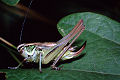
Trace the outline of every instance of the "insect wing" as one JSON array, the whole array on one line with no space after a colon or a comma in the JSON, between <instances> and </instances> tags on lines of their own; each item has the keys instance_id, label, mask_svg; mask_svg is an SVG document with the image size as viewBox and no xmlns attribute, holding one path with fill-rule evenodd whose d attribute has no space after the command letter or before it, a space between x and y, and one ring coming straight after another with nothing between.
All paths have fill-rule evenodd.
<instances>
[{"instance_id":1,"label":"insect wing","mask_svg":"<svg viewBox=\"0 0 120 80\"><path fill-rule=\"evenodd\" d=\"M71 39L75 36L77 35L75 34L78 34L82 28L83 26L83 22L81 19L78 23L73 29L70 33L57 42L57 45L50 48L52 49L48 50L49 51L44 53L46 53L43 57L42 63L45 64L49 63L49 62L55 58L63 49Z\"/></svg>"},{"instance_id":2,"label":"insect wing","mask_svg":"<svg viewBox=\"0 0 120 80\"><path fill-rule=\"evenodd\" d=\"M49 50L43 49L44 54L42 59L42 63L45 64L49 63L51 61L60 53L63 48L64 48L65 44L61 45L57 45L50 48Z\"/></svg>"}]
</instances>

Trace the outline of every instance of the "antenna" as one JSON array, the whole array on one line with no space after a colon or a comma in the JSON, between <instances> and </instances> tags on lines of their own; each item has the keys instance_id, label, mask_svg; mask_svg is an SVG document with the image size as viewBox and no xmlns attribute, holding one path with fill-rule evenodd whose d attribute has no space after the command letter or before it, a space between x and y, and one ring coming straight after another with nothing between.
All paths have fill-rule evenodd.
<instances>
[{"instance_id":1,"label":"antenna","mask_svg":"<svg viewBox=\"0 0 120 80\"><path fill-rule=\"evenodd\" d=\"M28 9L26 12L23 22L21 26L20 39L19 44L21 44L23 31L24 27L27 17L28 13L32 3L33 3L33 0L31 0L29 4Z\"/></svg>"}]
</instances>

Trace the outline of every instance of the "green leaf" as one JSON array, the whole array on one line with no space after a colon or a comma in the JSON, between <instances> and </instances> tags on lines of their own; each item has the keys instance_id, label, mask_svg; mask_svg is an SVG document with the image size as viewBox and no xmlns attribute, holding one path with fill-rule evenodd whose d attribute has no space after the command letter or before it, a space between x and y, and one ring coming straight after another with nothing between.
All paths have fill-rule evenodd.
<instances>
[{"instance_id":1,"label":"green leaf","mask_svg":"<svg viewBox=\"0 0 120 80\"><path fill-rule=\"evenodd\" d=\"M85 76L87 77L83 80L89 80L87 79L88 77L92 80L109 80L109 77L108 79L104 79L106 74L109 74L109 76L116 75L118 75L120 80L120 23L117 22L105 16L99 14L88 12L84 12L82 13L77 13L69 15L60 20L57 26L58 29L60 33L63 36L67 35L77 23L80 19L83 19L85 27L85 29L81 36L77 39L76 44L73 44L79 46L80 46L83 41L87 41L87 45L85 50L83 51L86 53L85 56L80 59L69 64L66 64L64 65L65 69L69 69L67 70L73 69L80 71L85 71L83 72L89 73L92 75L95 73L100 73L97 75L105 75L100 78L102 79L98 79L96 76L96 79L93 79L93 76ZM115 80L117 80L117 77L114 77ZM83 77L79 77L81 78L85 77L84 75ZM113 80L113 78L111 79Z\"/></svg>"},{"instance_id":2,"label":"green leaf","mask_svg":"<svg viewBox=\"0 0 120 80\"><path fill-rule=\"evenodd\" d=\"M3 2L8 5L13 6L14 6L21 0L0 0Z\"/></svg>"},{"instance_id":3,"label":"green leaf","mask_svg":"<svg viewBox=\"0 0 120 80\"><path fill-rule=\"evenodd\" d=\"M7 76L7 80L120 80L120 76L118 75L106 74L95 72L81 71L82 70L72 69L67 69L69 70L65 69L67 70L64 69L60 71L58 71L47 69L43 69L43 73L40 73L38 69L24 69L10 70L11 69L7 70L2 70L1 68L0 72L5 72L7 73L6 78Z\"/></svg>"}]
</instances>

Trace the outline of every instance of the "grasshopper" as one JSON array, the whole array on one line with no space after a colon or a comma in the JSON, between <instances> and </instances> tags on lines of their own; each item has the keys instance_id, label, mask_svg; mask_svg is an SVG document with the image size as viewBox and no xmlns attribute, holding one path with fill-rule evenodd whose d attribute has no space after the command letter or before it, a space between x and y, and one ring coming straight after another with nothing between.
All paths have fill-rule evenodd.
<instances>
[{"instance_id":1,"label":"grasshopper","mask_svg":"<svg viewBox=\"0 0 120 80\"><path fill-rule=\"evenodd\" d=\"M41 68L41 64L47 64L52 61L53 61L53 64L51 66L52 69L56 70L60 70L62 68L56 67L57 62L60 60L65 60L70 59L76 57L82 52L86 45L86 41L82 46L81 49L77 50L79 51L74 52L75 48L76 47L71 47L71 46L84 30L85 28L85 26L83 24L83 20L80 20L75 27L74 27L70 33L58 41L56 42L51 42L39 43L41 42L33 43L26 43L18 45L17 49L18 51L24 58L23 62L25 61L30 62L40 63L39 64L39 68L40 72L42 72ZM11 69L16 69L23 63L21 62L21 64L20 64L16 67L15 67ZM69 42L72 38L72 40L69 44Z\"/></svg>"}]
</instances>

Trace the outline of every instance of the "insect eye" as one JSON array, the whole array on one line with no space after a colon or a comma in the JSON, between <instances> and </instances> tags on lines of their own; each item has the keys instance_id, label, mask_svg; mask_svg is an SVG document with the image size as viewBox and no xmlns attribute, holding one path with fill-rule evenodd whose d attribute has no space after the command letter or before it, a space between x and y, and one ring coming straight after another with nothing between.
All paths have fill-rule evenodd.
<instances>
[{"instance_id":1,"label":"insect eye","mask_svg":"<svg viewBox=\"0 0 120 80\"><path fill-rule=\"evenodd\" d=\"M30 57L30 55L27 56Z\"/></svg>"}]
</instances>

